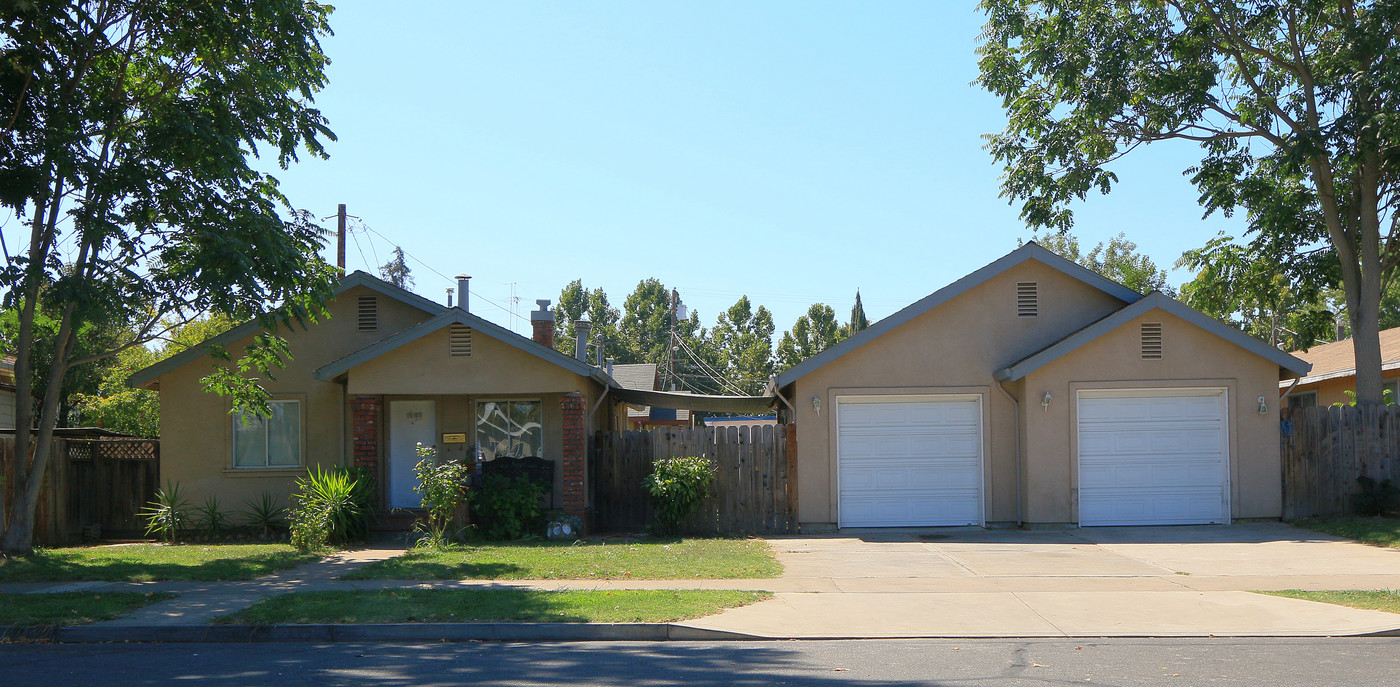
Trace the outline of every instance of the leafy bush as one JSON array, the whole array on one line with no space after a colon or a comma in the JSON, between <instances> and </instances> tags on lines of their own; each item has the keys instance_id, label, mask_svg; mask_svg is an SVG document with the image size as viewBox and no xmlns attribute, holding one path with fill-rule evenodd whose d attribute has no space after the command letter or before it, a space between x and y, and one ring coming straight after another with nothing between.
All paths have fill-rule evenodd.
<instances>
[{"instance_id":1,"label":"leafy bush","mask_svg":"<svg viewBox=\"0 0 1400 687\"><path fill-rule=\"evenodd\" d=\"M155 499L150 502L142 509L141 514L146 520L145 534L173 543L176 539L180 530L185 526L186 518L185 510L189 507L188 501L181 491L178 482L168 481L165 488L158 490L155 495Z\"/></svg>"},{"instance_id":2,"label":"leafy bush","mask_svg":"<svg viewBox=\"0 0 1400 687\"><path fill-rule=\"evenodd\" d=\"M460 505L469 501L471 494L468 490L470 473L468 466L455 460L437 464L435 447L418 444L416 449L420 459L413 470L421 483L413 489L422 495L422 507L428 511L428 520L425 526L420 523L415 523L415 530L425 534L417 545L434 548L443 548L448 540L448 533L454 512Z\"/></svg>"},{"instance_id":3,"label":"leafy bush","mask_svg":"<svg viewBox=\"0 0 1400 687\"><path fill-rule=\"evenodd\" d=\"M290 520L293 544L303 551L318 548L331 544L341 544L352 541L362 541L367 537L373 514L373 487L369 471L363 468L341 468L325 471L318 466L315 470L297 479Z\"/></svg>"},{"instance_id":4,"label":"leafy bush","mask_svg":"<svg viewBox=\"0 0 1400 687\"><path fill-rule=\"evenodd\" d=\"M498 475L489 475L484 479L482 487L473 500L474 520L483 525L483 534L490 539L519 539L543 531L543 514L539 504L544 492L542 487L524 476L510 478Z\"/></svg>"},{"instance_id":5,"label":"leafy bush","mask_svg":"<svg viewBox=\"0 0 1400 687\"><path fill-rule=\"evenodd\" d=\"M257 499L250 499L245 501L248 510L243 513L243 524L255 531L264 539L272 539L286 526L285 517L286 509L278 504L272 494L263 491Z\"/></svg>"},{"instance_id":6,"label":"leafy bush","mask_svg":"<svg viewBox=\"0 0 1400 687\"><path fill-rule=\"evenodd\" d=\"M1395 487L1389 479L1379 482L1367 476L1359 476L1356 481L1361 486L1361 491L1352 495L1353 504L1357 514L1364 516L1381 516L1400 503L1400 490Z\"/></svg>"},{"instance_id":7,"label":"leafy bush","mask_svg":"<svg viewBox=\"0 0 1400 687\"><path fill-rule=\"evenodd\" d=\"M653 473L643 479L643 486L651 500L658 521L654 529L659 533L672 534L677 532L686 518L696 511L707 495L715 476L715 465L707 459L699 457L677 457L655 461Z\"/></svg>"},{"instance_id":8,"label":"leafy bush","mask_svg":"<svg viewBox=\"0 0 1400 687\"><path fill-rule=\"evenodd\" d=\"M195 521L196 527L208 535L217 538L223 536L230 527L231 521L228 514L221 509L218 497L210 495L203 504L195 509Z\"/></svg>"}]
</instances>

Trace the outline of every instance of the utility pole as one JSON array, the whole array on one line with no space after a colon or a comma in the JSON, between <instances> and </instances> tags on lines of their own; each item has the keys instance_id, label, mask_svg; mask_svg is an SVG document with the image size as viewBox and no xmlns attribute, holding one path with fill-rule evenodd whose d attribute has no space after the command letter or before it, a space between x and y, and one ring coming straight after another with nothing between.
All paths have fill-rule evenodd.
<instances>
[{"instance_id":1,"label":"utility pole","mask_svg":"<svg viewBox=\"0 0 1400 687\"><path fill-rule=\"evenodd\" d=\"M346 204L342 203L338 204L337 217L337 260L336 264L339 270L340 275L344 276L346 272L346 240L347 218Z\"/></svg>"}]
</instances>

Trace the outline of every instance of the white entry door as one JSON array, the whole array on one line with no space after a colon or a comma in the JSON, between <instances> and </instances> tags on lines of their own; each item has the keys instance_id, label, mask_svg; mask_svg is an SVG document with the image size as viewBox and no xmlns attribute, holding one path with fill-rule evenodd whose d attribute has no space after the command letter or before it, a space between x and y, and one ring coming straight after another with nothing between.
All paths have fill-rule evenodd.
<instances>
[{"instance_id":1,"label":"white entry door","mask_svg":"<svg viewBox=\"0 0 1400 687\"><path fill-rule=\"evenodd\" d=\"M982 524L982 440L980 395L947 395L939 396L873 396L837 398L839 525L845 527L952 526Z\"/></svg>"},{"instance_id":2,"label":"white entry door","mask_svg":"<svg viewBox=\"0 0 1400 687\"><path fill-rule=\"evenodd\" d=\"M421 508L422 496L413 489L419 484L413 469L419 460L416 450L418 443L429 446L436 444L435 402L430 400L395 401L391 400L389 404L389 503L392 508Z\"/></svg>"},{"instance_id":3,"label":"white entry door","mask_svg":"<svg viewBox=\"0 0 1400 687\"><path fill-rule=\"evenodd\" d=\"M1228 428L1224 389L1081 390L1078 395L1079 523L1084 526L1210 524L1228 522Z\"/></svg>"}]
</instances>

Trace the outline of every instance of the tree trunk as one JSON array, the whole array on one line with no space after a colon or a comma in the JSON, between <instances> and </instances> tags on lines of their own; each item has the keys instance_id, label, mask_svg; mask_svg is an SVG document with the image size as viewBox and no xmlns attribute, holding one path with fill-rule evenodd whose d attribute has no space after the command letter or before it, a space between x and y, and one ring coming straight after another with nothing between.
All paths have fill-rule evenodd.
<instances>
[{"instance_id":1,"label":"tree trunk","mask_svg":"<svg viewBox=\"0 0 1400 687\"><path fill-rule=\"evenodd\" d=\"M1382 360L1379 337L1380 276L1377 268L1367 269L1364 265L1360 272L1354 307L1350 311L1355 361L1355 389L1358 405L1379 405L1383 403L1382 384Z\"/></svg>"}]
</instances>

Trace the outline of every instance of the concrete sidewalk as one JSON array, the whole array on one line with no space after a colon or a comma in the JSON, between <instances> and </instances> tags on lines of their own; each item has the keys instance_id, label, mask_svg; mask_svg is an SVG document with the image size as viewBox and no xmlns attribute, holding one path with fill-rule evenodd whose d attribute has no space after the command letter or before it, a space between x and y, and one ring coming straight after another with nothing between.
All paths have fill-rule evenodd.
<instances>
[{"instance_id":1,"label":"concrete sidewalk","mask_svg":"<svg viewBox=\"0 0 1400 687\"><path fill-rule=\"evenodd\" d=\"M1381 634L1400 632L1400 615L1250 593L1270 589L1400 589L1400 551L1375 548L1275 524L1201 528L1134 528L1130 533L1111 530L880 532L769 539L786 572L780 578L747 580L676 580L340 581L335 577L404 552L400 546L345 551L329 559L252 581L209 583L88 583L0 585L0 593L92 590L177 592L180 596L115 620L63 631L67 641L111 641L91 638L155 637L151 641L200 641L214 637L272 638L282 636L420 639L424 632L446 639L496 638L577 639L584 633L599 639L738 637L771 638L1222 636L1327 636ZM741 589L774 591L772 600L687 622L645 628L621 625L583 629L553 625L505 629L502 624L465 624L450 627L362 626L355 630L322 626L268 630L210 629L208 622L272 595L303 591L392 588L465 589L477 588L584 589Z\"/></svg>"}]
</instances>

